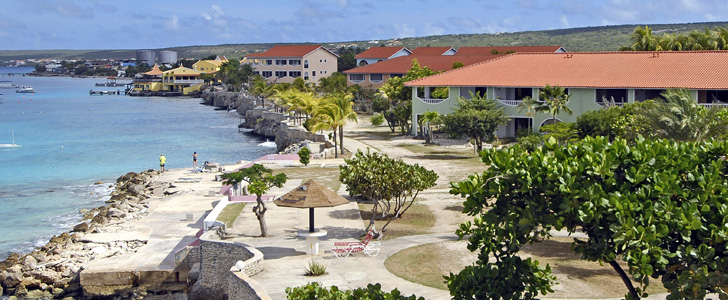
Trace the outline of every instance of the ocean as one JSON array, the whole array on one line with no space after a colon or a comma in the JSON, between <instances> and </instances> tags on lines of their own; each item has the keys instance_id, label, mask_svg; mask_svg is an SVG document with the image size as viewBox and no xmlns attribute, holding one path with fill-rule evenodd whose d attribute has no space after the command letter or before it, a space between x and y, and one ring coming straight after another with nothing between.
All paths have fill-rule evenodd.
<instances>
[{"instance_id":1,"label":"ocean","mask_svg":"<svg viewBox=\"0 0 728 300\"><path fill-rule=\"evenodd\" d=\"M69 230L81 220L79 210L105 205L117 177L131 171L138 172L148 169L159 169L159 155L164 154L167 158L166 168L192 168L192 152L197 151L199 164L208 161L230 164L243 160L251 160L276 151L275 145L260 137L237 131L240 117L235 111L229 112L200 104L202 99L179 97L132 97L121 95L89 96L89 90L114 90L123 88L94 87L96 82L105 82L104 78L88 79L56 77L8 76L7 73L32 72L32 68L0 68L0 81L10 80L17 85L31 85L36 91L32 94L16 93L14 89L0 89L0 144L11 144L13 139L21 147L0 147L0 229L0 259L4 259L12 252L26 253L46 243L52 236Z\"/></svg>"}]
</instances>

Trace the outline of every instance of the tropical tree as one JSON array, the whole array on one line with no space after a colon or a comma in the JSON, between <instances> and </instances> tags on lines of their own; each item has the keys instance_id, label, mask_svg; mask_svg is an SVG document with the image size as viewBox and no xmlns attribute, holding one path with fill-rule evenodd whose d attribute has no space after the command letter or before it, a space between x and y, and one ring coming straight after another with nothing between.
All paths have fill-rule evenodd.
<instances>
[{"instance_id":1,"label":"tropical tree","mask_svg":"<svg viewBox=\"0 0 728 300\"><path fill-rule=\"evenodd\" d=\"M521 113L525 110L526 111L525 115L530 118L534 118L537 107L540 105L539 101L531 97L526 97L525 96L517 106L517 110L520 114ZM529 122L529 132L530 132L533 125L531 119Z\"/></svg>"},{"instance_id":2,"label":"tropical tree","mask_svg":"<svg viewBox=\"0 0 728 300\"><path fill-rule=\"evenodd\" d=\"M310 131L325 130L332 130L335 147L340 149L342 154L344 153L343 140L343 128L347 121L357 121L356 114L353 109L352 102L353 96L348 93L333 93L328 95L318 107L314 113L313 120L313 125ZM338 157L338 150L335 149L335 157Z\"/></svg>"},{"instance_id":3,"label":"tropical tree","mask_svg":"<svg viewBox=\"0 0 728 300\"><path fill-rule=\"evenodd\" d=\"M631 36L632 43L631 48L634 51L655 51L658 44L652 33L652 29L647 26L643 27L636 27Z\"/></svg>"},{"instance_id":4,"label":"tropical tree","mask_svg":"<svg viewBox=\"0 0 728 300\"><path fill-rule=\"evenodd\" d=\"M458 98L458 103L454 112L446 115L441 116L444 127L444 131L448 133L452 136L466 136L473 140L476 147L476 151L481 151L483 142L492 140L496 137L495 132L499 126L507 123L508 119L505 115L503 108L499 106L495 100L485 98L479 94L474 94L470 93L471 99L462 98Z\"/></svg>"},{"instance_id":5,"label":"tropical tree","mask_svg":"<svg viewBox=\"0 0 728 300\"><path fill-rule=\"evenodd\" d=\"M334 93L342 93L348 90L347 82L347 78L345 74L337 72L333 72L330 76L319 79L319 83L316 87L316 90L321 93L327 94Z\"/></svg>"},{"instance_id":6,"label":"tropical tree","mask_svg":"<svg viewBox=\"0 0 728 300\"><path fill-rule=\"evenodd\" d=\"M718 136L726 131L728 127L726 123L728 120L721 118L720 109L714 107L708 108L701 106L697 102L692 96L691 92L686 89L670 89L662 93L662 99L658 99L654 105L642 111L644 117L650 125L650 133L656 137L673 139L680 141L698 141Z\"/></svg>"},{"instance_id":7,"label":"tropical tree","mask_svg":"<svg viewBox=\"0 0 728 300\"><path fill-rule=\"evenodd\" d=\"M436 111L426 111L420 119L423 124L425 124L426 131L424 134L426 143L434 142L434 136L432 133L432 126L435 125L435 126L439 125L441 121L440 114Z\"/></svg>"},{"instance_id":8,"label":"tropical tree","mask_svg":"<svg viewBox=\"0 0 728 300\"><path fill-rule=\"evenodd\" d=\"M519 252L523 246L551 238L553 231L562 231L569 234L579 232L586 237L574 238L571 249L585 260L609 264L622 279L628 292L627 299L637 299L647 296L646 289L655 279L660 280L669 293L668 299L704 299L707 293L716 293L724 300L728 295L724 289L728 284L728 230L725 224L728 217L728 179L725 175L728 164L721 156L728 152L728 142L715 140L695 143L676 142L662 139L650 140L639 138L632 142L617 137L612 143L605 137L588 137L577 143L561 145L552 139L528 153L517 144L504 151L488 150L481 152L482 160L487 166L482 174L473 174L465 181L452 183L451 193L465 198L463 212L475 218L460 225L456 235L469 240L468 249L479 253L476 263L446 277L453 299L534 299L537 295L552 292L551 286L555 279L550 273L550 265L540 266L537 260L523 259ZM629 267L624 271L617 260L623 260Z\"/></svg>"},{"instance_id":9,"label":"tropical tree","mask_svg":"<svg viewBox=\"0 0 728 300\"><path fill-rule=\"evenodd\" d=\"M566 93L565 89L559 86L551 86L547 84L540 90L539 95L542 104L536 108L536 111L547 113L552 115L552 124L556 122L556 115L560 114L562 111L570 115L574 113L567 105L570 95Z\"/></svg>"},{"instance_id":10,"label":"tropical tree","mask_svg":"<svg viewBox=\"0 0 728 300\"><path fill-rule=\"evenodd\" d=\"M242 169L236 172L226 173L221 175L224 184L236 185L246 181L248 184L248 191L256 195L256 206L252 209L258 220L261 231L261 237L268 237L267 227L265 219L265 215L267 208L262 199L262 195L269 191L273 187L282 187L287 180L286 174L282 173L273 175L272 170L262 165L254 164L253 166Z\"/></svg>"},{"instance_id":11,"label":"tropical tree","mask_svg":"<svg viewBox=\"0 0 728 300\"><path fill-rule=\"evenodd\" d=\"M340 181L346 185L350 195L358 195L365 199L374 203L369 225L366 227L377 233L374 223L375 218L388 220L381 228L381 233L385 232L388 225L394 220L401 217L411 206L420 192L435 185L438 176L434 171L428 170L416 164L410 165L399 159L390 158L385 154L367 151L367 152L358 151L350 158L345 160L345 165L340 166ZM382 233L378 237L382 239Z\"/></svg>"},{"instance_id":12,"label":"tropical tree","mask_svg":"<svg viewBox=\"0 0 728 300\"><path fill-rule=\"evenodd\" d=\"M381 99L386 99L389 103L389 111L392 113L383 113L393 131L395 124L399 125L402 134L408 134L410 128L409 123L411 115L412 88L403 86L405 82L432 75L438 73L427 67L423 67L418 63L417 59L413 59L411 68L404 76L391 78L383 85L379 89L382 95Z\"/></svg>"}]
</instances>

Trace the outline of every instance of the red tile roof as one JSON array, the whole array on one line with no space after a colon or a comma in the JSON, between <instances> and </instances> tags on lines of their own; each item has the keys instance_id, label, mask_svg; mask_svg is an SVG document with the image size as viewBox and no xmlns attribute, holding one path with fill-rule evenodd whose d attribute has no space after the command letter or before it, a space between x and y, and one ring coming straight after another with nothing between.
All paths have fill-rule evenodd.
<instances>
[{"instance_id":1,"label":"red tile roof","mask_svg":"<svg viewBox=\"0 0 728 300\"><path fill-rule=\"evenodd\" d=\"M520 87L540 87L548 84L566 87L605 88L649 88L653 89L676 88L703 89L728 89L728 51L696 51L694 52L596 52L574 53L516 53L451 71L408 82L406 86L497 86Z\"/></svg>"},{"instance_id":2,"label":"red tile roof","mask_svg":"<svg viewBox=\"0 0 728 300\"><path fill-rule=\"evenodd\" d=\"M456 50L452 47L419 47L411 51L415 54L413 55L442 55L449 50Z\"/></svg>"},{"instance_id":3,"label":"red tile roof","mask_svg":"<svg viewBox=\"0 0 728 300\"><path fill-rule=\"evenodd\" d=\"M410 55L395 58L345 71L342 73L349 74L404 74L411 69L413 59L417 59L418 63L422 66L426 66L435 71L440 71L451 70L455 62L462 62L465 66L480 62L500 56L500 55L461 56L447 55L441 55L435 56L429 55L425 56L415 55Z\"/></svg>"},{"instance_id":4,"label":"red tile roof","mask_svg":"<svg viewBox=\"0 0 728 300\"><path fill-rule=\"evenodd\" d=\"M256 53L244 56L249 58L254 57L262 58L279 57L302 57L320 48L322 48L327 51L332 52L320 45L293 45L291 46L275 46L268 50L264 52L260 53Z\"/></svg>"},{"instance_id":5,"label":"red tile roof","mask_svg":"<svg viewBox=\"0 0 728 300\"><path fill-rule=\"evenodd\" d=\"M372 47L368 49L355 56L356 59L377 58L382 58L380 59L388 58L395 54L399 51L403 49L407 49L408 52L410 50L404 47Z\"/></svg>"},{"instance_id":6,"label":"red tile roof","mask_svg":"<svg viewBox=\"0 0 728 300\"><path fill-rule=\"evenodd\" d=\"M562 48L561 46L496 46L489 46L485 47L460 47L457 51L456 55L479 55L492 54L492 50L497 50L499 53L504 54L507 52L547 52L552 53Z\"/></svg>"}]
</instances>

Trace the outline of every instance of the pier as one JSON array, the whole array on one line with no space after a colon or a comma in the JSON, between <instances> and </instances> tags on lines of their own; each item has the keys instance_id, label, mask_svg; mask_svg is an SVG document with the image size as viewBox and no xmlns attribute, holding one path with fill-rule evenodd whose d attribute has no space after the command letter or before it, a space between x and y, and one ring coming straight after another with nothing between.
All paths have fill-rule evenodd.
<instances>
[{"instance_id":1,"label":"pier","mask_svg":"<svg viewBox=\"0 0 728 300\"><path fill-rule=\"evenodd\" d=\"M121 95L125 93L120 90L118 90L112 91L104 90L98 91L90 90L89 93L91 95Z\"/></svg>"}]
</instances>

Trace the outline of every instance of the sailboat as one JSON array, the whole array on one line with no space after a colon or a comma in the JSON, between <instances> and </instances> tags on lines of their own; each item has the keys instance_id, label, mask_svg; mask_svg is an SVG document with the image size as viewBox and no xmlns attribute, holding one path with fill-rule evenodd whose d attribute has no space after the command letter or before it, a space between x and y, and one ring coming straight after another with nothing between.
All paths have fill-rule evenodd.
<instances>
[{"instance_id":1,"label":"sailboat","mask_svg":"<svg viewBox=\"0 0 728 300\"><path fill-rule=\"evenodd\" d=\"M0 144L0 148L12 148L21 147L21 145L15 144L14 139L14 129L11 128L12 142L12 144Z\"/></svg>"}]
</instances>

